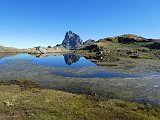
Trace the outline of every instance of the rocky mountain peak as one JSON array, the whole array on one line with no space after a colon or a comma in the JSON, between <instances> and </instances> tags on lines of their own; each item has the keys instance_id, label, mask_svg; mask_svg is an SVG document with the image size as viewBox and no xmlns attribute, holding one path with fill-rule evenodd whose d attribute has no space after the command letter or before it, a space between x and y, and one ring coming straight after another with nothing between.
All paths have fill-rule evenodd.
<instances>
[{"instance_id":1,"label":"rocky mountain peak","mask_svg":"<svg viewBox=\"0 0 160 120\"><path fill-rule=\"evenodd\" d=\"M68 33L67 31L64 39L62 43L62 46L67 49L74 49L82 45L83 45L83 41L81 40L80 36L76 34L71 31L68 31Z\"/></svg>"}]
</instances>

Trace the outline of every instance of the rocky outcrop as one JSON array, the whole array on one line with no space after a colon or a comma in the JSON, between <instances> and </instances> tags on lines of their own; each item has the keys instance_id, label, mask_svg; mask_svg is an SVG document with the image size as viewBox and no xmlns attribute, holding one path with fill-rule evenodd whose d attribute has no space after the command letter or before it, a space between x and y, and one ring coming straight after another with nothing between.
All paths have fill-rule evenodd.
<instances>
[{"instance_id":1,"label":"rocky outcrop","mask_svg":"<svg viewBox=\"0 0 160 120\"><path fill-rule=\"evenodd\" d=\"M85 41L81 47L81 48L78 49L84 48L88 46L94 45L95 44L95 40L90 39L86 41Z\"/></svg>"},{"instance_id":2,"label":"rocky outcrop","mask_svg":"<svg viewBox=\"0 0 160 120\"><path fill-rule=\"evenodd\" d=\"M83 42L79 36L79 35L76 34L71 31L70 31L68 32L67 32L63 41L61 45L65 48L70 50L75 49L83 45Z\"/></svg>"},{"instance_id":3,"label":"rocky outcrop","mask_svg":"<svg viewBox=\"0 0 160 120\"><path fill-rule=\"evenodd\" d=\"M95 43L95 40L90 39L86 41L83 43L84 48L86 46L94 45L93 44Z\"/></svg>"},{"instance_id":4,"label":"rocky outcrop","mask_svg":"<svg viewBox=\"0 0 160 120\"><path fill-rule=\"evenodd\" d=\"M91 46L95 44L95 40L90 39L86 41L83 43L84 44L76 48L77 50L81 50L86 48L87 46Z\"/></svg>"},{"instance_id":5,"label":"rocky outcrop","mask_svg":"<svg viewBox=\"0 0 160 120\"><path fill-rule=\"evenodd\" d=\"M90 45L88 46L87 46L81 49L82 50L88 50L90 52L99 52L100 51L100 47L99 49L98 45Z\"/></svg>"}]
</instances>

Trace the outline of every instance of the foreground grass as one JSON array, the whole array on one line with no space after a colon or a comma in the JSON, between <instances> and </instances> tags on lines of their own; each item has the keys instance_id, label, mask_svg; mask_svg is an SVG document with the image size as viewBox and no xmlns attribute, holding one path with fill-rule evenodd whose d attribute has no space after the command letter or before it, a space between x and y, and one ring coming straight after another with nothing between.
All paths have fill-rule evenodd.
<instances>
[{"instance_id":1,"label":"foreground grass","mask_svg":"<svg viewBox=\"0 0 160 120\"><path fill-rule=\"evenodd\" d=\"M64 92L46 89L32 88L30 87L22 90L23 86L13 85L0 85L0 120L36 120L159 120L160 118L160 110L146 105L142 105L118 100L110 100L101 102L96 100L94 94L89 96L79 95Z\"/></svg>"}]
</instances>

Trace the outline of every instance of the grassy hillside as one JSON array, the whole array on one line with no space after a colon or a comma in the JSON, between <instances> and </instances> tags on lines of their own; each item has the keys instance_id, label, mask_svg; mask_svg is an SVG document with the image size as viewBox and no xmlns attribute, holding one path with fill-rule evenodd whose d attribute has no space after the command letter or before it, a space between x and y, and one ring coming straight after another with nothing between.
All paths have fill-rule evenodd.
<instances>
[{"instance_id":1,"label":"grassy hillside","mask_svg":"<svg viewBox=\"0 0 160 120\"><path fill-rule=\"evenodd\" d=\"M104 38L99 40L93 45L87 46L78 51L76 51L77 53L85 55L93 55L97 54L99 59L99 56L107 56L112 55L135 58L159 59L160 59L160 55L158 54L160 51L160 40L150 39L143 38L143 37L131 34L124 34L124 35L112 37ZM96 54L93 54L94 53Z\"/></svg>"},{"instance_id":2,"label":"grassy hillside","mask_svg":"<svg viewBox=\"0 0 160 120\"><path fill-rule=\"evenodd\" d=\"M150 107L150 106L133 103L117 100L99 101L97 95L93 94L89 96L82 95L78 95L64 92L46 89L34 88L30 86L31 87L24 87L20 82L20 86L14 85L0 85L0 119L3 120L59 120L159 120L160 118L160 111L159 109Z\"/></svg>"},{"instance_id":3,"label":"grassy hillside","mask_svg":"<svg viewBox=\"0 0 160 120\"><path fill-rule=\"evenodd\" d=\"M151 39L147 39L140 36L130 34L126 34L124 35L113 37L101 39L96 43L98 46L103 48L107 53L116 54L123 56L136 56L142 58L158 58L159 60L160 56L156 53L159 52L160 52L160 42L157 40Z\"/></svg>"}]
</instances>

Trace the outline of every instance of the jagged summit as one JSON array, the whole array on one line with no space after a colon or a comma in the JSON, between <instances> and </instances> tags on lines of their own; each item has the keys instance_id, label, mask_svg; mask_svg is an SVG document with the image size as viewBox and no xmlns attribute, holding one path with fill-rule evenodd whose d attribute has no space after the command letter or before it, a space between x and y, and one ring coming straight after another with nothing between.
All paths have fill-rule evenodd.
<instances>
[{"instance_id":1,"label":"jagged summit","mask_svg":"<svg viewBox=\"0 0 160 120\"><path fill-rule=\"evenodd\" d=\"M81 40L80 36L76 34L71 31L68 31L68 33L67 31L64 39L62 43L62 46L67 49L74 49L83 45L83 41Z\"/></svg>"}]
</instances>

